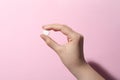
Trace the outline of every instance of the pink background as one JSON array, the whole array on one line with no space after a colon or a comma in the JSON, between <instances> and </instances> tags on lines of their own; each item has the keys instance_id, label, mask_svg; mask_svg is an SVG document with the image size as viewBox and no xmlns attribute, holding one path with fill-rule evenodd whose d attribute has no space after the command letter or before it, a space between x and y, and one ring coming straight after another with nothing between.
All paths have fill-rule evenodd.
<instances>
[{"instance_id":1,"label":"pink background","mask_svg":"<svg viewBox=\"0 0 120 80\"><path fill-rule=\"evenodd\" d=\"M78 32L83 34L85 38L84 49L86 60L99 72L109 80L115 80L120 79L120 60L119 62L120 56L120 21L120 0L0 0L0 80L76 80L76 79L65 67L61 62L59 58L53 50L48 47L40 37L39 37L42 32L42 30L41 26L47 24L54 23L58 23L65 24L69 26ZM53 34L55 32L51 32L51 37L52 37L57 41L61 43L65 42L65 36L63 36L59 33Z\"/></svg>"}]
</instances>

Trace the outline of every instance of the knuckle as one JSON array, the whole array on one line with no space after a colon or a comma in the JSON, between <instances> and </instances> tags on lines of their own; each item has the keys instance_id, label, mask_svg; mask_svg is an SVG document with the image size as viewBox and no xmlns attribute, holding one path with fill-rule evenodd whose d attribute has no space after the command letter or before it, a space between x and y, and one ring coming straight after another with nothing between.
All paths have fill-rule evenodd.
<instances>
[{"instance_id":1,"label":"knuckle","mask_svg":"<svg viewBox=\"0 0 120 80\"><path fill-rule=\"evenodd\" d=\"M63 24L62 25L63 27L67 27L67 25Z\"/></svg>"},{"instance_id":2,"label":"knuckle","mask_svg":"<svg viewBox=\"0 0 120 80\"><path fill-rule=\"evenodd\" d=\"M78 39L83 39L85 37L83 35L79 33L75 33L75 38Z\"/></svg>"},{"instance_id":3,"label":"knuckle","mask_svg":"<svg viewBox=\"0 0 120 80\"><path fill-rule=\"evenodd\" d=\"M68 25L64 24L62 24L62 28L71 29Z\"/></svg>"}]
</instances>

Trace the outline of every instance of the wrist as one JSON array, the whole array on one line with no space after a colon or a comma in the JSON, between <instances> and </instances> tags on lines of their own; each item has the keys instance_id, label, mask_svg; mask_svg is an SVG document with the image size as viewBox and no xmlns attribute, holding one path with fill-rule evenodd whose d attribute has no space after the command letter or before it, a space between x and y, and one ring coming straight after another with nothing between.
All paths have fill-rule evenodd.
<instances>
[{"instance_id":1,"label":"wrist","mask_svg":"<svg viewBox=\"0 0 120 80\"><path fill-rule=\"evenodd\" d=\"M78 79L76 80L105 80L102 76L95 71L88 63L84 63L80 65L75 67L70 70L73 75Z\"/></svg>"},{"instance_id":2,"label":"wrist","mask_svg":"<svg viewBox=\"0 0 120 80\"><path fill-rule=\"evenodd\" d=\"M80 74L79 74L84 67L90 65L84 61L85 62L81 62L80 64L75 65L71 67L68 67L68 69L78 80L80 76Z\"/></svg>"}]
</instances>

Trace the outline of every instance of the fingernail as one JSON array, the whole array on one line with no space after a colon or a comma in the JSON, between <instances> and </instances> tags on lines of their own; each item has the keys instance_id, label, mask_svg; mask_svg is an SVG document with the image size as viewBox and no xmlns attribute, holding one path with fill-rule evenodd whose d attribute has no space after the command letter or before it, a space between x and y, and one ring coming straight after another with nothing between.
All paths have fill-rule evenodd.
<instances>
[{"instance_id":1,"label":"fingernail","mask_svg":"<svg viewBox=\"0 0 120 80\"><path fill-rule=\"evenodd\" d=\"M39 36L44 40L45 40L43 33L42 35Z\"/></svg>"},{"instance_id":2,"label":"fingernail","mask_svg":"<svg viewBox=\"0 0 120 80\"><path fill-rule=\"evenodd\" d=\"M44 24L43 29L46 29L48 27L45 25Z\"/></svg>"},{"instance_id":3,"label":"fingernail","mask_svg":"<svg viewBox=\"0 0 120 80\"><path fill-rule=\"evenodd\" d=\"M42 39L43 35L43 34L41 34L40 36Z\"/></svg>"},{"instance_id":4,"label":"fingernail","mask_svg":"<svg viewBox=\"0 0 120 80\"><path fill-rule=\"evenodd\" d=\"M45 26L42 26L43 30Z\"/></svg>"}]
</instances>

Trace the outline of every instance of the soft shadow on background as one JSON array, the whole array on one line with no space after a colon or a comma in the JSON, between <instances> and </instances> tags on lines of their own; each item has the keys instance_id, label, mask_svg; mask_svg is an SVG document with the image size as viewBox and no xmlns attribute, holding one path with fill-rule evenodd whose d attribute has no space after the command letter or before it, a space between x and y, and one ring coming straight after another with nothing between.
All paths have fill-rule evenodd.
<instances>
[{"instance_id":1,"label":"soft shadow on background","mask_svg":"<svg viewBox=\"0 0 120 80\"><path fill-rule=\"evenodd\" d=\"M90 64L88 65L92 65L90 66L94 69L107 80L117 80L114 76L113 77L111 73L108 72L110 71L105 70L102 66L95 62L91 61L87 62Z\"/></svg>"}]
</instances>

